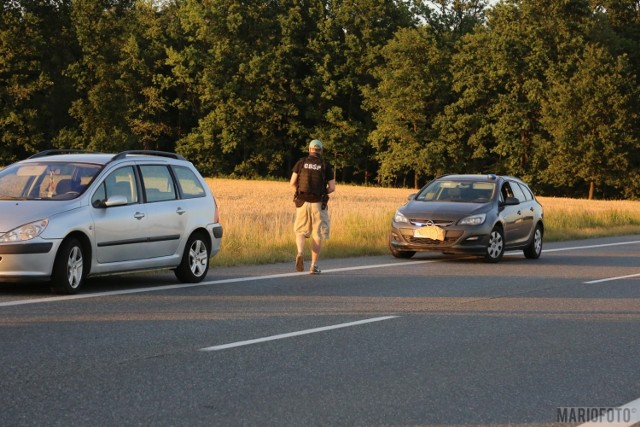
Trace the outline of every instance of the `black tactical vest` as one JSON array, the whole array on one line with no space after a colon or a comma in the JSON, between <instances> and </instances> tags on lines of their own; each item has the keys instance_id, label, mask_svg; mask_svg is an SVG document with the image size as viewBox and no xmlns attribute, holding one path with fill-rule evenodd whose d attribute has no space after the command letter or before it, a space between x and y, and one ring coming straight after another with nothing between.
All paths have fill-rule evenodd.
<instances>
[{"instance_id":1,"label":"black tactical vest","mask_svg":"<svg viewBox=\"0 0 640 427\"><path fill-rule=\"evenodd\" d=\"M320 196L324 194L326 190L325 173L325 163L320 157L314 156L309 156L304 159L298 178L298 191L302 193L311 193L315 195Z\"/></svg>"}]
</instances>

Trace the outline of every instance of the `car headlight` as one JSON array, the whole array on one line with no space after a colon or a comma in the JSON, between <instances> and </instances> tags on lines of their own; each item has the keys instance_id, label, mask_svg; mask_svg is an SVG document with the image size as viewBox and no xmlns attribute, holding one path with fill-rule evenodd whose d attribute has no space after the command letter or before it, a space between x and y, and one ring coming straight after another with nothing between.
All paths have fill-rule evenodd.
<instances>
[{"instance_id":1,"label":"car headlight","mask_svg":"<svg viewBox=\"0 0 640 427\"><path fill-rule=\"evenodd\" d=\"M402 223L409 223L409 221L403 214L398 211L397 210L393 218L394 223L395 222Z\"/></svg>"},{"instance_id":2,"label":"car headlight","mask_svg":"<svg viewBox=\"0 0 640 427\"><path fill-rule=\"evenodd\" d=\"M458 225L479 225L483 224L486 218L486 214L482 213L484 214L473 215L473 216L466 217L462 219L458 222Z\"/></svg>"},{"instance_id":3,"label":"car headlight","mask_svg":"<svg viewBox=\"0 0 640 427\"><path fill-rule=\"evenodd\" d=\"M25 241L30 240L40 235L44 231L48 224L48 219L44 219L27 224L23 225L4 234L0 236L0 242L6 243L11 242Z\"/></svg>"}]
</instances>

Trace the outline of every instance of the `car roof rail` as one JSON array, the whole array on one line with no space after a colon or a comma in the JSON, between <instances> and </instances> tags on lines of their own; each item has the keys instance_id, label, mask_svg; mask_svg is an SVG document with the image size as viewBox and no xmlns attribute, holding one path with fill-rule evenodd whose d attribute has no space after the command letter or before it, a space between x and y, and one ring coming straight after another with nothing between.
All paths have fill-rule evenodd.
<instances>
[{"instance_id":1,"label":"car roof rail","mask_svg":"<svg viewBox=\"0 0 640 427\"><path fill-rule=\"evenodd\" d=\"M118 160L124 158L129 155L145 155L165 157L180 160L186 160L182 155L175 153L153 150L127 150L119 153L114 156L111 161Z\"/></svg>"},{"instance_id":2,"label":"car roof rail","mask_svg":"<svg viewBox=\"0 0 640 427\"><path fill-rule=\"evenodd\" d=\"M30 156L27 158L30 159L44 157L56 155L69 154L93 154L98 153L94 151L90 151L79 149L49 149L37 153Z\"/></svg>"}]
</instances>

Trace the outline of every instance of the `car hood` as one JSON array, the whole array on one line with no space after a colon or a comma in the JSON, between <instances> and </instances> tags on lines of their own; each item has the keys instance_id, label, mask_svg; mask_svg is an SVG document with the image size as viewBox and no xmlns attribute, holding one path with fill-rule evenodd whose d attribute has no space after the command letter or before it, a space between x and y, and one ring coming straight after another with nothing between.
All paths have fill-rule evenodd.
<instances>
[{"instance_id":1,"label":"car hood","mask_svg":"<svg viewBox=\"0 0 640 427\"><path fill-rule=\"evenodd\" d=\"M438 220L457 220L473 214L484 212L488 210L491 203L472 203L450 202L435 202L411 201L399 209L403 215L411 219Z\"/></svg>"},{"instance_id":2,"label":"car hood","mask_svg":"<svg viewBox=\"0 0 640 427\"><path fill-rule=\"evenodd\" d=\"M4 233L22 225L35 221L51 217L62 212L77 208L80 204L79 200L70 201L68 200L63 201L39 200L0 200L0 233Z\"/></svg>"}]
</instances>

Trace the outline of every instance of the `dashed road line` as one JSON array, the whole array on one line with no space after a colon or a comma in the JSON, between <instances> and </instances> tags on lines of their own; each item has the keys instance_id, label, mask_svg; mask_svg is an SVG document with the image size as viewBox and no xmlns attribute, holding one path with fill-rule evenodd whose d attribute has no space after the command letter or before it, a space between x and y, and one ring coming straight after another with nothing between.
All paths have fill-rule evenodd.
<instances>
[{"instance_id":1,"label":"dashed road line","mask_svg":"<svg viewBox=\"0 0 640 427\"><path fill-rule=\"evenodd\" d=\"M202 351L216 351L250 345L260 343L283 339L316 333L332 330L356 326L393 319L400 316L382 316L384 317L371 318L352 322L344 323L309 329L275 335L260 338L217 345L200 349Z\"/></svg>"}]
</instances>

